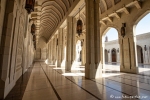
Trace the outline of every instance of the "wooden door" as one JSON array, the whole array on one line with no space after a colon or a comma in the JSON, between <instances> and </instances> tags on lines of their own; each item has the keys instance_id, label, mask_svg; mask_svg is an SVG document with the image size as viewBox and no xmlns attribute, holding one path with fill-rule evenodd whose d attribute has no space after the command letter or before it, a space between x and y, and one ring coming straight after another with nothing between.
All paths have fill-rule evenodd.
<instances>
[{"instance_id":1,"label":"wooden door","mask_svg":"<svg viewBox=\"0 0 150 100\"><path fill-rule=\"evenodd\" d=\"M112 62L116 62L116 50L114 48L112 51Z\"/></svg>"}]
</instances>

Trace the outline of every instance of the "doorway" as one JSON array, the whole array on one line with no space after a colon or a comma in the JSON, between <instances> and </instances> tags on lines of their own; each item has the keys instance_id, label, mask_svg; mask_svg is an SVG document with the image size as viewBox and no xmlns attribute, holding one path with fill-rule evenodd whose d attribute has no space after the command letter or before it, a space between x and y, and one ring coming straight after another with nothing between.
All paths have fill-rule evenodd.
<instances>
[{"instance_id":1,"label":"doorway","mask_svg":"<svg viewBox=\"0 0 150 100\"><path fill-rule=\"evenodd\" d=\"M112 49L111 53L112 57L112 62L116 62L117 57L116 56L116 49Z\"/></svg>"}]
</instances>

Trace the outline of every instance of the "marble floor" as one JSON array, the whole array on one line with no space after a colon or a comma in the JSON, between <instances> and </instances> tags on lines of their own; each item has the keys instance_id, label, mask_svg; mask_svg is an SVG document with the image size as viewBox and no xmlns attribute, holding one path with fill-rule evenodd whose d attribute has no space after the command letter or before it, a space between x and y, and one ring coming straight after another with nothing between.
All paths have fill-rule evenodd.
<instances>
[{"instance_id":1,"label":"marble floor","mask_svg":"<svg viewBox=\"0 0 150 100\"><path fill-rule=\"evenodd\" d=\"M71 71L67 71L66 72L64 68L56 68L55 66L51 65L47 65L43 62L36 62L33 66L22 78L18 80L16 85L6 98L6 100L150 100L150 76L146 75L140 75L125 73L121 73L116 65L106 65L105 69L103 69L103 77L101 78L89 80L84 77L84 67L72 68L72 70ZM146 72L142 69L142 73Z\"/></svg>"},{"instance_id":2,"label":"marble floor","mask_svg":"<svg viewBox=\"0 0 150 100\"><path fill-rule=\"evenodd\" d=\"M150 65L148 64L138 64L139 71L139 75L149 76L150 78ZM108 62L105 66L105 69L113 71L119 71L120 73L120 63L109 63L108 65Z\"/></svg>"}]
</instances>

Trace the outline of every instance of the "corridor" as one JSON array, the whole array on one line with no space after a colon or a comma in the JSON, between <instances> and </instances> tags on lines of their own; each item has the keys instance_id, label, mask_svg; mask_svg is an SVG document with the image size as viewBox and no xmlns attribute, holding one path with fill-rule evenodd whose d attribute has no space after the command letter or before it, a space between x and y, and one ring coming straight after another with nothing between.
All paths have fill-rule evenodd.
<instances>
[{"instance_id":1,"label":"corridor","mask_svg":"<svg viewBox=\"0 0 150 100\"><path fill-rule=\"evenodd\" d=\"M22 77L17 81L16 85L8 95L5 100L58 100L131 100L150 100L150 78L149 76L145 76L133 74L122 73L116 69L105 68L105 70L103 70L103 78L95 79L91 79L89 80L84 78L84 67L72 68L71 72L67 71L66 72L64 68L57 68L54 66L48 65L43 62L37 62L32 66L34 67L30 67L23 77Z\"/></svg>"}]
</instances>

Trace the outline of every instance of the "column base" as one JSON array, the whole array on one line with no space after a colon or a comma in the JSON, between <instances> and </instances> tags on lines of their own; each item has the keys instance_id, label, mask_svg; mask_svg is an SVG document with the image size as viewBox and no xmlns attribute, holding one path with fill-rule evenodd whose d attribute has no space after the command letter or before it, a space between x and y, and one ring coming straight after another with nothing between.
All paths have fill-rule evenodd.
<instances>
[{"instance_id":1,"label":"column base","mask_svg":"<svg viewBox=\"0 0 150 100\"><path fill-rule=\"evenodd\" d=\"M65 62L67 61L63 60L61 63L61 68L65 68Z\"/></svg>"},{"instance_id":2,"label":"column base","mask_svg":"<svg viewBox=\"0 0 150 100\"><path fill-rule=\"evenodd\" d=\"M52 60L52 65L55 65L55 60Z\"/></svg>"},{"instance_id":3,"label":"column base","mask_svg":"<svg viewBox=\"0 0 150 100\"><path fill-rule=\"evenodd\" d=\"M82 65L81 62L73 61L72 63L72 67L76 68L77 66L77 68L81 66Z\"/></svg>"},{"instance_id":4,"label":"column base","mask_svg":"<svg viewBox=\"0 0 150 100\"><path fill-rule=\"evenodd\" d=\"M66 61L65 68L66 71L71 71L71 67L72 65L71 61Z\"/></svg>"},{"instance_id":5,"label":"column base","mask_svg":"<svg viewBox=\"0 0 150 100\"><path fill-rule=\"evenodd\" d=\"M102 78L102 64L87 64L86 62L85 67L85 77L89 79Z\"/></svg>"},{"instance_id":6,"label":"column base","mask_svg":"<svg viewBox=\"0 0 150 100\"><path fill-rule=\"evenodd\" d=\"M24 69L23 71L23 75L27 70L29 69Z\"/></svg>"},{"instance_id":7,"label":"column base","mask_svg":"<svg viewBox=\"0 0 150 100\"><path fill-rule=\"evenodd\" d=\"M0 100L1 100L5 99L8 94L12 89L15 85L16 84L16 80L12 80L9 84L9 78L7 78L5 82L2 80L0 80L1 89L0 90Z\"/></svg>"},{"instance_id":8,"label":"column base","mask_svg":"<svg viewBox=\"0 0 150 100\"><path fill-rule=\"evenodd\" d=\"M53 65L53 60L49 60L48 64Z\"/></svg>"},{"instance_id":9,"label":"column base","mask_svg":"<svg viewBox=\"0 0 150 100\"><path fill-rule=\"evenodd\" d=\"M59 59L56 66L58 67L61 67L61 61Z\"/></svg>"},{"instance_id":10,"label":"column base","mask_svg":"<svg viewBox=\"0 0 150 100\"><path fill-rule=\"evenodd\" d=\"M49 58L47 61L47 64L50 64L51 62L51 60Z\"/></svg>"},{"instance_id":11,"label":"column base","mask_svg":"<svg viewBox=\"0 0 150 100\"><path fill-rule=\"evenodd\" d=\"M4 94L4 98L6 98L6 97L15 85L16 84L16 80L13 80L12 82L8 84L6 81L5 85Z\"/></svg>"},{"instance_id":12,"label":"column base","mask_svg":"<svg viewBox=\"0 0 150 100\"><path fill-rule=\"evenodd\" d=\"M130 73L134 74L138 74L139 72L139 71L138 67L131 68L131 69L128 67L126 67L120 66L120 72Z\"/></svg>"}]
</instances>

